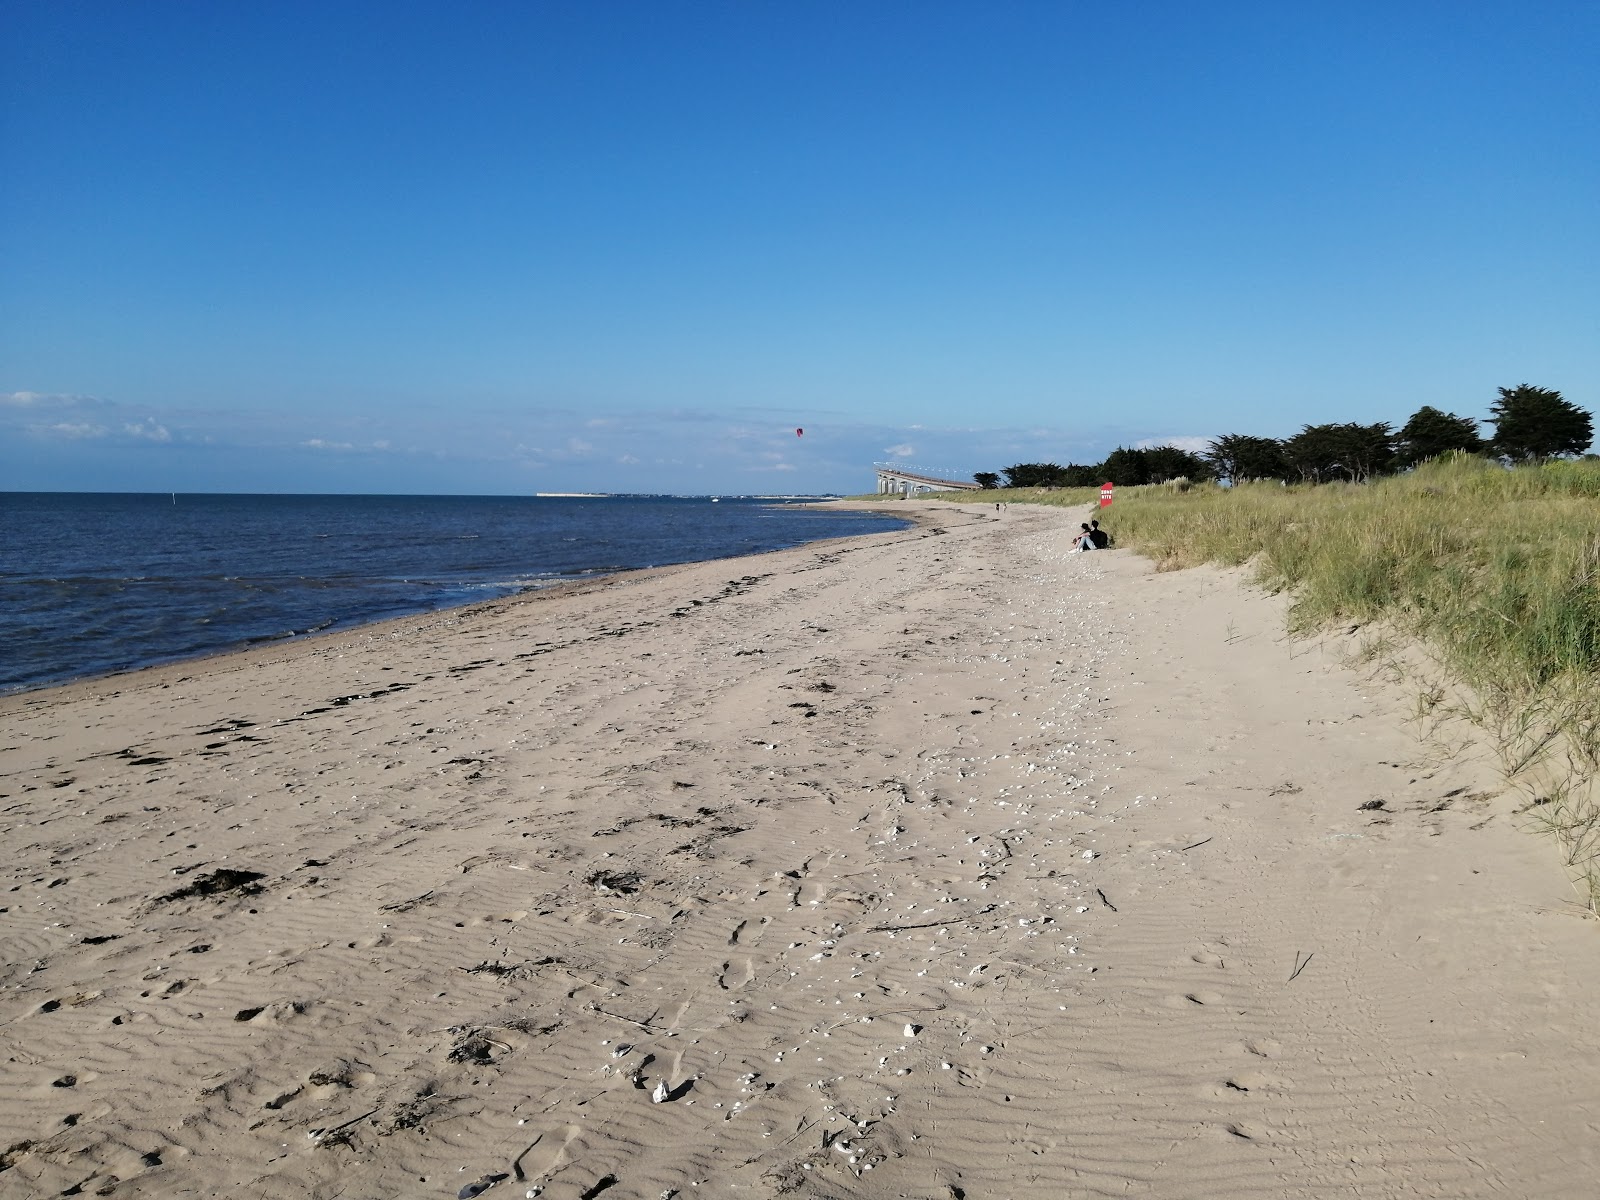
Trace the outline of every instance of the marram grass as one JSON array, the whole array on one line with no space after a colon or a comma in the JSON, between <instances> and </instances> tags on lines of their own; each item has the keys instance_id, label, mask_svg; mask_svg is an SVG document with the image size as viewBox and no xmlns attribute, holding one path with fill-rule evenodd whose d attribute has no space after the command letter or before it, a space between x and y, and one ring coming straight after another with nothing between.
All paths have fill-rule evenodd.
<instances>
[{"instance_id":1,"label":"marram grass","mask_svg":"<svg viewBox=\"0 0 1600 1200\"><path fill-rule=\"evenodd\" d=\"M1230 488L1188 482L1121 489L1104 520L1119 545L1138 549L1166 570L1204 563L1251 564L1263 586L1291 594L1291 624L1307 633L1345 623L1376 623L1421 639L1476 697L1469 715L1496 739L1507 776L1530 794L1530 813L1556 833L1593 909L1600 910L1600 641L1600 461L1561 462L1511 469L1462 455L1366 484L1303 486L1259 483ZM941 498L1082 505L1095 493L1079 490L947 494Z\"/></svg>"}]
</instances>

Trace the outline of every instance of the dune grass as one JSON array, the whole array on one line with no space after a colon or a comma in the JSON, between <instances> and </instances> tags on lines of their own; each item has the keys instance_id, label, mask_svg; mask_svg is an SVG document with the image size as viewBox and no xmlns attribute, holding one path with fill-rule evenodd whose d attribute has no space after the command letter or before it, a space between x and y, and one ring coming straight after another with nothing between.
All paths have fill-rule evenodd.
<instances>
[{"instance_id":1,"label":"dune grass","mask_svg":"<svg viewBox=\"0 0 1600 1200\"><path fill-rule=\"evenodd\" d=\"M1179 483L1123 489L1103 520L1117 540L1171 569L1208 562L1252 566L1261 585L1290 595L1292 629L1307 633L1347 624L1370 625L1419 639L1467 691L1447 705L1444 690L1429 685L1419 703L1419 714L1467 716L1493 737L1507 779L1528 793L1528 814L1557 837L1590 911L1600 912L1600 548L1600 462L1560 462L1511 469L1463 455L1363 485L1284 486L1266 482L1230 488ZM996 492L961 495L960 499L1080 505L1096 498L1087 488L1081 494ZM1381 654L1382 637L1369 643Z\"/></svg>"}]
</instances>

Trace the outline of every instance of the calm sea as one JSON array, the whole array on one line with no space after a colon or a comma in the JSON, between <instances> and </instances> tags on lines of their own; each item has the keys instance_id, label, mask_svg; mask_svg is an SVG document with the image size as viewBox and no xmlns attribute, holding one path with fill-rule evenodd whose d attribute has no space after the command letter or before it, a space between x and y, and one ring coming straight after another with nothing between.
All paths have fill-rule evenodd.
<instances>
[{"instance_id":1,"label":"calm sea","mask_svg":"<svg viewBox=\"0 0 1600 1200\"><path fill-rule=\"evenodd\" d=\"M885 514L818 510L773 500L633 497L577 498L0 493L0 691L27 688L485 599L573 578L778 549L832 537L902 528L907 522Z\"/></svg>"}]
</instances>

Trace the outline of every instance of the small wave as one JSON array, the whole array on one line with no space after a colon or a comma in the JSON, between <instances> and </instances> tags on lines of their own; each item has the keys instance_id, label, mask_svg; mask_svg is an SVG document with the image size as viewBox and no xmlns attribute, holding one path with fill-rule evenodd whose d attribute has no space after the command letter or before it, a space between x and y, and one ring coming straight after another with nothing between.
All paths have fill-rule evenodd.
<instances>
[{"instance_id":1,"label":"small wave","mask_svg":"<svg viewBox=\"0 0 1600 1200\"><path fill-rule=\"evenodd\" d=\"M543 575L533 575L509 580L457 582L441 583L437 586L455 592L486 591L505 591L525 587L550 577Z\"/></svg>"},{"instance_id":2,"label":"small wave","mask_svg":"<svg viewBox=\"0 0 1600 1200\"><path fill-rule=\"evenodd\" d=\"M0 690L225 650L230 646L283 640L371 621L668 563L720 557L807 540L809 535L906 524L872 515L830 514L826 520L768 505L759 520L791 519L794 525L752 533L750 505L661 502L640 498L584 505L582 526L572 514L575 504L511 505L500 499L473 501L357 497L353 498L224 498L207 501L229 528L225 538L217 538L218 520L152 536L135 505L103 528L85 529L66 543L35 537L0 575L0 643L13 651L0 669ZM459 517L468 511L493 514L494 525L463 534ZM482 540L484 546L451 548L457 542Z\"/></svg>"}]
</instances>

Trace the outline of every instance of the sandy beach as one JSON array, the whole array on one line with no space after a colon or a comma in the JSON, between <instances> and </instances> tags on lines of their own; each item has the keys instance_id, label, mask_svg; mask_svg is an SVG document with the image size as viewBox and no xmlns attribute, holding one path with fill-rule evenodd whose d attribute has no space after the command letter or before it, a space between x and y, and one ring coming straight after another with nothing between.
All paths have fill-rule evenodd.
<instances>
[{"instance_id":1,"label":"sandy beach","mask_svg":"<svg viewBox=\"0 0 1600 1200\"><path fill-rule=\"evenodd\" d=\"M1524 832L1487 756L1467 745L1448 759L1407 725L1408 698L1343 666L1339 643L1287 640L1282 603L1215 569L1159 574L1131 552L1070 555L1071 510L924 504L914 530L655 571L0 700L0 1197L548 1197L552 1200L771 1197L1593 1197L1600 1174L1600 947L1549 844Z\"/></svg>"}]
</instances>

